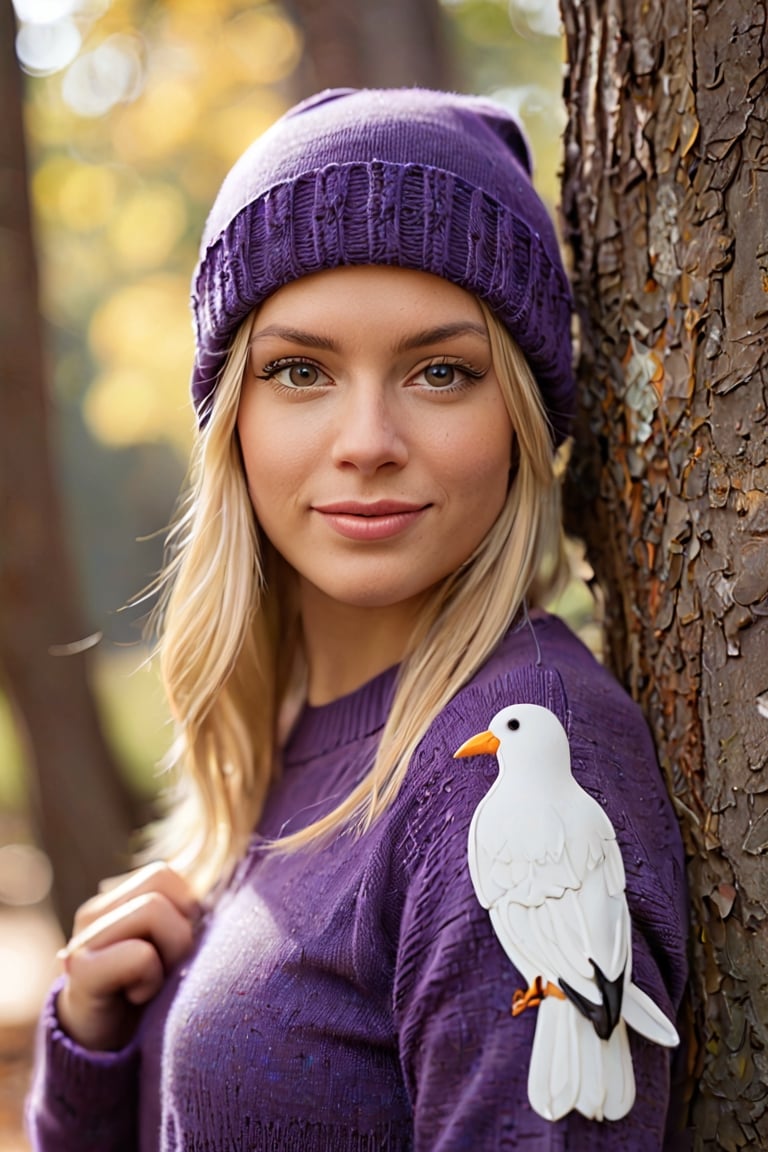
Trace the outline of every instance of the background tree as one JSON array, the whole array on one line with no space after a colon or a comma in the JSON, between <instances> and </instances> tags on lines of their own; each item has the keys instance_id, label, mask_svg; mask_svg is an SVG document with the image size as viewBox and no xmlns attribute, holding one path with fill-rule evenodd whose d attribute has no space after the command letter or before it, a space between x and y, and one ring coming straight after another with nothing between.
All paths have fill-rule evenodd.
<instances>
[{"instance_id":1,"label":"background tree","mask_svg":"<svg viewBox=\"0 0 768 1152\"><path fill-rule=\"evenodd\" d=\"M409 86L415 83L425 87L449 88L456 76L447 48L443 14L438 0L369 0L365 3L352 3L348 0L293 0L292 6L304 35L305 53L299 70L301 86L306 94L330 87L348 86L353 87Z\"/></svg>"},{"instance_id":2,"label":"background tree","mask_svg":"<svg viewBox=\"0 0 768 1152\"><path fill-rule=\"evenodd\" d=\"M94 890L106 863L127 859L128 836L136 815L105 740L88 682L87 653L76 651L84 633L60 513L60 501L51 448L43 329L38 310L38 281L27 190L27 168L22 122L21 79L14 53L13 14L9 4L0 4L0 89L6 125L0 141L0 355L3 410L0 431L0 674L24 735L30 770L30 809L40 837L57 863L53 898L63 923L69 923L75 908Z\"/></svg>"},{"instance_id":3,"label":"background tree","mask_svg":"<svg viewBox=\"0 0 768 1152\"><path fill-rule=\"evenodd\" d=\"M764 856L768 846L768 442L766 434L766 367L768 363L768 40L765 5L677 0L645 4L563 0L568 62L564 203L582 330L582 447L570 487L572 522L584 537L607 597L607 658L648 715L687 841L693 924L693 994L698 1042L691 1055L696 1085L690 1116L698 1150L768 1147L768 873Z\"/></svg>"}]
</instances>

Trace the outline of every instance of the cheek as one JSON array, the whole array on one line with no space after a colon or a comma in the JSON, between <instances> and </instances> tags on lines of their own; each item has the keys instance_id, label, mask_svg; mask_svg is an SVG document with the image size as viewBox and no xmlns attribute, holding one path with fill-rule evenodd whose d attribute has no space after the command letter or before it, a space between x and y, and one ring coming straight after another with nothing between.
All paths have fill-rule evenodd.
<instances>
[{"instance_id":1,"label":"cheek","mask_svg":"<svg viewBox=\"0 0 768 1152\"><path fill-rule=\"evenodd\" d=\"M506 494L512 462L513 431L506 410L495 413L492 420L468 421L458 434L446 446L443 455L448 479L453 476L455 483L463 489L469 501L486 502L491 496L500 494L502 501Z\"/></svg>"},{"instance_id":2,"label":"cheek","mask_svg":"<svg viewBox=\"0 0 768 1152\"><path fill-rule=\"evenodd\" d=\"M296 430L275 417L269 406L257 402L252 394L241 403L237 424L244 469L251 499L257 514L279 502L284 502L288 495L295 491L308 469L308 447L306 437L297 434Z\"/></svg>"},{"instance_id":3,"label":"cheek","mask_svg":"<svg viewBox=\"0 0 768 1152\"><path fill-rule=\"evenodd\" d=\"M259 438L242 445L246 481L252 504L259 520L263 522L288 502L290 495L296 491L302 472L299 462L294 459L291 453L280 451L280 446L275 441Z\"/></svg>"}]
</instances>

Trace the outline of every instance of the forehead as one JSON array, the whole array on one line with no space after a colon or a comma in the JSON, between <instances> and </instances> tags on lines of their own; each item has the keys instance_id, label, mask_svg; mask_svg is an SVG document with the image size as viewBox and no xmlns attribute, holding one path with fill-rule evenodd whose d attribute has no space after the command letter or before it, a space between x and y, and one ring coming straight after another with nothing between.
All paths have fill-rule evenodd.
<instances>
[{"instance_id":1,"label":"forehead","mask_svg":"<svg viewBox=\"0 0 768 1152\"><path fill-rule=\"evenodd\" d=\"M364 322L363 334L373 325L387 324L400 327L421 326L426 319L436 323L461 319L475 323L485 330L482 311L476 297L448 280L426 272L392 266L363 265L340 267L315 273L287 284L271 295L258 309L255 327L260 328L277 320L296 322L299 315L318 324Z\"/></svg>"}]
</instances>

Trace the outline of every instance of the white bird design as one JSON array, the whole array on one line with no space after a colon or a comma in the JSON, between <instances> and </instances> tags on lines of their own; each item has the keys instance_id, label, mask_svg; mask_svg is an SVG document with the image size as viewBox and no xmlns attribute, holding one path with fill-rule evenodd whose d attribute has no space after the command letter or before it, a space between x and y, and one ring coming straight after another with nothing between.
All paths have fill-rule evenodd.
<instances>
[{"instance_id":1,"label":"white bird design","mask_svg":"<svg viewBox=\"0 0 768 1152\"><path fill-rule=\"evenodd\" d=\"M626 1025L660 1045L672 1047L680 1043L676 1030L652 1000L632 982L631 923L625 892L624 866L612 824L603 809L573 778L568 737L556 715L546 707L518 703L496 713L487 731L470 738L455 752L455 758L495 752L500 774L474 812L468 839L469 870L478 901L489 910L492 926L509 959L528 981L529 989L515 994L512 1013L539 1006L528 1077L529 1101L537 1113L553 1122L575 1109L589 1118L616 1120L629 1113L635 1098L635 1083Z\"/></svg>"}]
</instances>

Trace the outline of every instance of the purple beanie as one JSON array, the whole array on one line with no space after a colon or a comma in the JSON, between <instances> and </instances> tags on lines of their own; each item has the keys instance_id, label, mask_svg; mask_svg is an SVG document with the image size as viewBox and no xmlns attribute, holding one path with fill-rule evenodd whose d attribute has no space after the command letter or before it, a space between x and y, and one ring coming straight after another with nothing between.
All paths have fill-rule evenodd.
<instances>
[{"instance_id":1,"label":"purple beanie","mask_svg":"<svg viewBox=\"0 0 768 1152\"><path fill-rule=\"evenodd\" d=\"M254 307L280 287L307 274L344 265L395 265L437 274L483 299L513 335L538 381L557 445L568 433L575 402L570 336L571 297L551 219L530 181L531 158L522 130L506 109L486 99L417 89L381 90L326 90L291 109L248 149L227 175L206 223L192 295L197 344L191 391L201 424L208 418L218 378L236 330Z\"/></svg>"}]
</instances>

